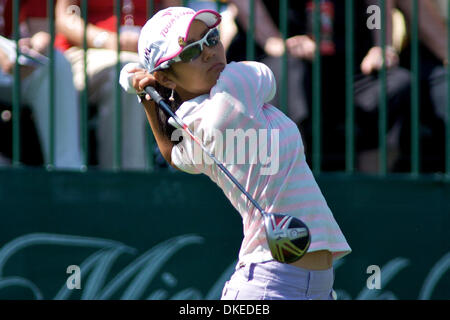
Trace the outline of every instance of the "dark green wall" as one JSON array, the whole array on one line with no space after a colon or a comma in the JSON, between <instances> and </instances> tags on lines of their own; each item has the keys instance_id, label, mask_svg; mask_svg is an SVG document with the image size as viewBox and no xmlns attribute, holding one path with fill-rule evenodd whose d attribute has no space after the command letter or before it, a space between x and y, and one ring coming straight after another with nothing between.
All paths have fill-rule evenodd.
<instances>
[{"instance_id":1,"label":"dark green wall","mask_svg":"<svg viewBox=\"0 0 450 320\"><path fill-rule=\"evenodd\" d=\"M155 298L214 299L219 298L222 284L230 274L236 260L242 235L241 219L221 191L207 177L165 172L151 174L94 172L82 173L49 172L33 169L13 170L0 170L0 298L86 299L90 298L139 299ZM414 179L404 176L385 178L326 174L319 177L318 181L330 206L354 252L337 262L335 288L341 298L450 299L450 184L437 176ZM370 275L366 271L371 264L382 268L380 290L368 290L365 283ZM65 270L71 265L78 265L81 269L81 289L67 290L66 280L72 275Z\"/></svg>"}]
</instances>

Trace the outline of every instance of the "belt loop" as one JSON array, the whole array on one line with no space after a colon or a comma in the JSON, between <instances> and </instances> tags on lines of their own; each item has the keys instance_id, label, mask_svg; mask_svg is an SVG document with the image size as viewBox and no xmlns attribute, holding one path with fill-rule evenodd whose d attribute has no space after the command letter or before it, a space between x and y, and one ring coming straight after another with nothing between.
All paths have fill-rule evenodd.
<instances>
[{"instance_id":1,"label":"belt loop","mask_svg":"<svg viewBox=\"0 0 450 320\"><path fill-rule=\"evenodd\" d=\"M305 285L306 283L306 297L308 300L311 294L311 290L315 288L311 288L312 284L311 277L311 271L307 271L306 274Z\"/></svg>"},{"instance_id":2,"label":"belt loop","mask_svg":"<svg viewBox=\"0 0 450 320\"><path fill-rule=\"evenodd\" d=\"M251 281L254 277L254 270L256 266L256 264L254 263L250 263L245 265L245 276L247 281Z\"/></svg>"}]
</instances>

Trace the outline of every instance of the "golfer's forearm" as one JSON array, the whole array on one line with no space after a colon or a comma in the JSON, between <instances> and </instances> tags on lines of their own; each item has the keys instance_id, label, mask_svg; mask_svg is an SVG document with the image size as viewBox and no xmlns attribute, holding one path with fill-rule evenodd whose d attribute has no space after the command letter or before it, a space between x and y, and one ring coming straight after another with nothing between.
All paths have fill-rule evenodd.
<instances>
[{"instance_id":1,"label":"golfer's forearm","mask_svg":"<svg viewBox=\"0 0 450 320\"><path fill-rule=\"evenodd\" d=\"M144 101L143 103L147 118L152 130L154 136L159 148L162 155L167 162L173 166L174 166L171 160L171 156L172 150L174 144L170 139L165 136L160 127L157 116L156 109L154 102Z\"/></svg>"}]
</instances>

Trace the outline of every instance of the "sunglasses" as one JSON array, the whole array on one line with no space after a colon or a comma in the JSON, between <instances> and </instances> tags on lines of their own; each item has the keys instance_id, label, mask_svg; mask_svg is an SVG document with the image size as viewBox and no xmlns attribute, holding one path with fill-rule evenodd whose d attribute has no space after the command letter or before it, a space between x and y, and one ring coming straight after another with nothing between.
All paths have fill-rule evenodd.
<instances>
[{"instance_id":1,"label":"sunglasses","mask_svg":"<svg viewBox=\"0 0 450 320\"><path fill-rule=\"evenodd\" d=\"M171 60L174 62L183 62L187 63L192 61L199 57L203 51L203 45L205 44L206 46L211 48L216 46L220 40L220 35L218 29L214 28L207 32L207 34L201 39L186 46L179 55Z\"/></svg>"}]
</instances>

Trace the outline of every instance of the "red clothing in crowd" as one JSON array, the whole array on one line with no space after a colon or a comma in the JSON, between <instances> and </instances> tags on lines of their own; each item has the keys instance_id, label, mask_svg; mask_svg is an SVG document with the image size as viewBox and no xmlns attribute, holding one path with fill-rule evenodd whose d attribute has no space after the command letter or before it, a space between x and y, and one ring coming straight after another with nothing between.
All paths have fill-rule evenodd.
<instances>
[{"instance_id":1,"label":"red clothing in crowd","mask_svg":"<svg viewBox=\"0 0 450 320\"><path fill-rule=\"evenodd\" d=\"M41 18L47 18L47 5L45 1L39 0L21 0L20 5L20 10L19 21L24 22L28 18L32 17ZM13 0L0 0L0 34L7 37L13 37Z\"/></svg>"},{"instance_id":2,"label":"red clothing in crowd","mask_svg":"<svg viewBox=\"0 0 450 320\"><path fill-rule=\"evenodd\" d=\"M47 1L37 0L21 0L20 5L21 3L20 10L20 20L23 21L27 18L33 17L36 18L46 18L47 16Z\"/></svg>"},{"instance_id":3,"label":"red clothing in crowd","mask_svg":"<svg viewBox=\"0 0 450 320\"><path fill-rule=\"evenodd\" d=\"M102 28L112 32L116 32L116 19L114 9L115 0L92 0L88 2L88 22ZM122 0L121 18L122 20L121 25L132 25L142 27L148 19L147 12L147 1L141 0ZM26 18L33 17L43 18L47 17L47 5L46 1L38 0L21 0L20 5L20 22L26 21ZM12 37L13 12L12 0L0 0L0 34L7 37ZM60 49L66 50L72 46L63 34L57 34L55 41L55 46ZM160 4L161 0L155 0L154 4L157 11Z\"/></svg>"},{"instance_id":4,"label":"red clothing in crowd","mask_svg":"<svg viewBox=\"0 0 450 320\"><path fill-rule=\"evenodd\" d=\"M0 35L8 37L12 37L12 1L8 0L0 0Z\"/></svg>"},{"instance_id":5,"label":"red clothing in crowd","mask_svg":"<svg viewBox=\"0 0 450 320\"><path fill-rule=\"evenodd\" d=\"M114 9L114 0L97 0L88 2L88 22L96 26L112 32L116 32L116 19ZM139 26L142 27L148 19L147 12L147 1L139 0L122 0L121 19L121 25ZM57 34L55 42L56 47L64 51L72 46L65 36L61 34ZM155 8L158 8L160 1L158 0L154 0Z\"/></svg>"}]
</instances>

